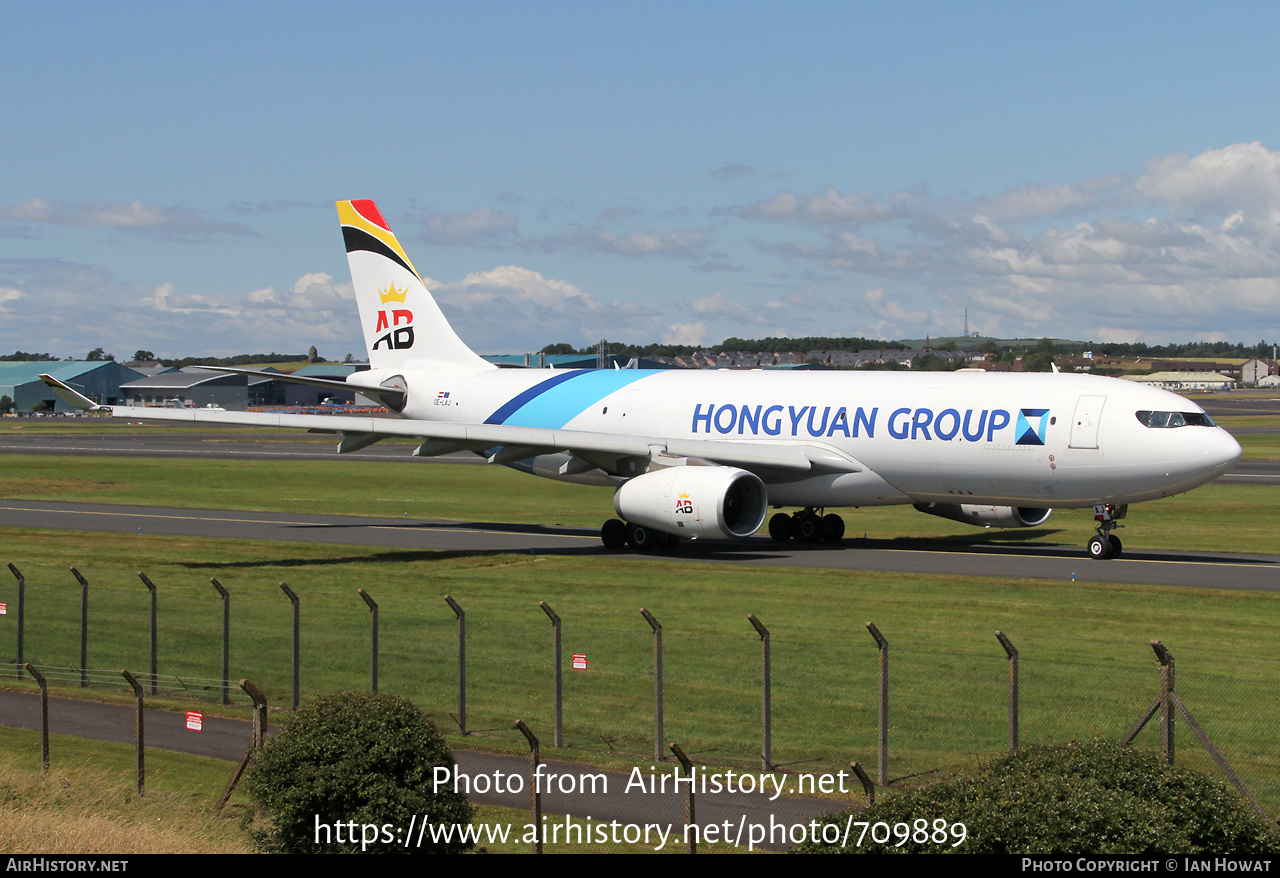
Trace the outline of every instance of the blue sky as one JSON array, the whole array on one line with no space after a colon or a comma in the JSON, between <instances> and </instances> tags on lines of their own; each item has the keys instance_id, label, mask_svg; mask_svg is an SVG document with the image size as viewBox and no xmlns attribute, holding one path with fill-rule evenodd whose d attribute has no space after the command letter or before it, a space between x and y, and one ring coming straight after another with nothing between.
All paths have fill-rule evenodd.
<instances>
[{"instance_id":1,"label":"blue sky","mask_svg":"<svg viewBox=\"0 0 1280 878\"><path fill-rule=\"evenodd\" d=\"M727 336L861 335L890 338L959 334L967 308L970 329L1001 336L1063 336L1100 341L1273 340L1280 336L1280 65L1273 45L1280 23L1276 4L648 3L5 4L0 44L0 347L78 356L99 345L123 358L142 348L167 356L318 349L330 357L363 352L333 200L374 198L464 338L483 353L532 351L549 342L718 343Z\"/></svg>"}]
</instances>

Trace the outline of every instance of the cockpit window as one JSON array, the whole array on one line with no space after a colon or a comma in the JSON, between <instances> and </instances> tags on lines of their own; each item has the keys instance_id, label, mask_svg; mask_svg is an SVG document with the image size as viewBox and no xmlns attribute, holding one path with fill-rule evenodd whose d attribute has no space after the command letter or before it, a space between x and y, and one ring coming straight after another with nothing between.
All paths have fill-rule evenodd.
<instances>
[{"instance_id":1,"label":"cockpit window","mask_svg":"<svg viewBox=\"0 0 1280 878\"><path fill-rule=\"evenodd\" d=\"M1217 426L1210 416L1202 412L1170 412L1138 411L1134 414L1141 424L1150 428L1169 428L1187 426L1203 426L1212 427Z\"/></svg>"}]
</instances>

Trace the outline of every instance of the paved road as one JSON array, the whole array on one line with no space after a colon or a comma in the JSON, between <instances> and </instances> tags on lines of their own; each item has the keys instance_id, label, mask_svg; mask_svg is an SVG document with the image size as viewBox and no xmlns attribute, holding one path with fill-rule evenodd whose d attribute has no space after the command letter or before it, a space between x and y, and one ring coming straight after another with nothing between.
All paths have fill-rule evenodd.
<instances>
[{"instance_id":1,"label":"paved road","mask_svg":"<svg viewBox=\"0 0 1280 878\"><path fill-rule=\"evenodd\" d=\"M543 813L635 824L659 824L679 837L684 821L684 798L671 781L673 765L641 761L632 772L606 771L545 758L551 751L543 747ZM696 797L699 825L752 823L768 826L772 820L788 827L843 808L855 799L833 800L810 797L776 796L772 779L767 793L709 793ZM187 730L184 713L147 708L144 719L146 746L236 762L251 742L250 722L205 715L202 732ZM530 807L530 761L528 757L455 749L460 787L472 802L521 809ZM135 714L134 707L50 696L50 730L52 735L65 735L130 744L134 743ZM0 725L33 730L41 728L39 694L0 690ZM779 772L772 776L792 792L799 777ZM666 792L650 790L652 777L668 776ZM845 789L861 789L854 778L844 778ZM788 843L759 845L768 849L783 849ZM51 763L57 764L56 742L51 748ZM752 788L762 782L756 772ZM493 790L500 779L502 791Z\"/></svg>"},{"instance_id":2,"label":"paved road","mask_svg":"<svg viewBox=\"0 0 1280 878\"><path fill-rule=\"evenodd\" d=\"M1122 559L1106 562L1089 561L1082 548L988 545L982 531L947 539L847 540L841 549L792 544L782 548L762 537L730 545L715 543L683 544L681 558L716 562L871 571L964 574L968 575L1276 590L1280 557L1221 553L1136 552L1129 548ZM192 536L210 536L479 552L542 552L585 555L604 555L596 530L514 525L491 522L446 522L79 504L0 500L0 525ZM239 459L335 459L333 437L287 432L247 432L237 427L140 433L123 422L109 421L95 433L0 431L0 453ZM434 462L479 463L481 459L468 453L441 458L412 458L410 444L384 442L343 457L348 460L401 461L408 465L429 465ZM1224 484L1280 485L1280 461L1246 461L1220 481ZM1231 406L1280 414L1280 399L1213 398L1207 408L1217 413ZM83 422L69 419L40 422L73 428Z\"/></svg>"},{"instance_id":3,"label":"paved road","mask_svg":"<svg viewBox=\"0 0 1280 878\"><path fill-rule=\"evenodd\" d=\"M904 572L1057 580L1174 585L1194 587L1280 591L1280 556L1225 553L1144 552L1127 550L1123 558L1105 562L1088 560L1083 549L1037 546L991 546L980 531L969 538L876 540L848 539L838 548L792 544L781 547L764 536L734 543L705 542L682 544L676 558L706 562L869 571ZM474 522L445 522L395 519L10 500L0 500L0 526L305 542L480 553L538 553L581 556L608 556L594 529ZM637 555L657 563L667 556Z\"/></svg>"}]
</instances>

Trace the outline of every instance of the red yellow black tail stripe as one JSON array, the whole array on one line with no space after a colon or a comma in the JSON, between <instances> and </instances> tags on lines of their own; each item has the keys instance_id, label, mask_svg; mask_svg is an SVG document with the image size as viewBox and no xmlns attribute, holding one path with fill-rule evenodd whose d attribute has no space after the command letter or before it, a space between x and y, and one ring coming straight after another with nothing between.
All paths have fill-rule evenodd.
<instances>
[{"instance_id":1,"label":"red yellow black tail stripe","mask_svg":"<svg viewBox=\"0 0 1280 878\"><path fill-rule=\"evenodd\" d=\"M337 207L347 253L363 250L380 254L404 267L422 281L416 270L372 200L337 201Z\"/></svg>"}]
</instances>

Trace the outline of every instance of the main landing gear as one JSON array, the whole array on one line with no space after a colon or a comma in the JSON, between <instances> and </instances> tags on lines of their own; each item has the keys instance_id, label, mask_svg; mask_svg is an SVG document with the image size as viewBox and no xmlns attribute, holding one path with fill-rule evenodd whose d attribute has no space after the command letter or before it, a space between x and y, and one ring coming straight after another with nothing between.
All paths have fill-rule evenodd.
<instances>
[{"instance_id":1,"label":"main landing gear","mask_svg":"<svg viewBox=\"0 0 1280 878\"><path fill-rule=\"evenodd\" d=\"M1098 533L1087 542L1087 550L1090 557L1094 559L1106 560L1120 557L1123 548L1121 540L1111 532L1124 525L1118 524L1127 514L1127 505L1115 505L1106 504L1094 506L1094 510Z\"/></svg>"},{"instance_id":2,"label":"main landing gear","mask_svg":"<svg viewBox=\"0 0 1280 878\"><path fill-rule=\"evenodd\" d=\"M640 525L615 519L608 519L601 528L601 539L605 547L611 550L620 550L628 545L637 551L646 552L672 550L680 543L680 537Z\"/></svg>"},{"instance_id":3,"label":"main landing gear","mask_svg":"<svg viewBox=\"0 0 1280 878\"><path fill-rule=\"evenodd\" d=\"M838 543L843 537L846 528L842 517L836 514L821 515L819 511L811 506L791 514L777 513L769 521L769 534L774 541L784 543L794 538L797 542L812 543Z\"/></svg>"}]
</instances>

